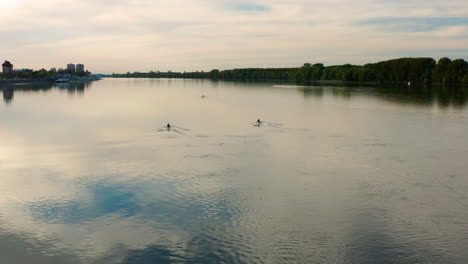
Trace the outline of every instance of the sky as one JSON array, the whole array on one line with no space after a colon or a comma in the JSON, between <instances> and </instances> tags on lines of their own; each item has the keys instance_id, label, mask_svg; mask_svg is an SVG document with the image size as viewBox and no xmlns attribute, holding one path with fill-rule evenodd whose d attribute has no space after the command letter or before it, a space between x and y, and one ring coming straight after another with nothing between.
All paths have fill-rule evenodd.
<instances>
[{"instance_id":1,"label":"sky","mask_svg":"<svg viewBox=\"0 0 468 264\"><path fill-rule=\"evenodd\" d=\"M468 0L329 0L325 1L307 0L200 0L196 1L180 0L10 0L0 0L0 60L10 60L17 68L64 68L67 63L83 63L91 72L102 73L145 71L185 71L255 67L295 67L307 62L315 63L320 62L327 65L348 63L362 64L400 57L443 57L468 59Z\"/></svg>"}]
</instances>

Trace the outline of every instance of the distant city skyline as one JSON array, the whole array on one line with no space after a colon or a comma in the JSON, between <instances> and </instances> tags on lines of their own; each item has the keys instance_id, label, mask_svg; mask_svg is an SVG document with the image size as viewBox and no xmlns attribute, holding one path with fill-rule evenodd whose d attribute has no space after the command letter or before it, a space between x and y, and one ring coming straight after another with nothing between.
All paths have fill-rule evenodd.
<instances>
[{"instance_id":1,"label":"distant city skyline","mask_svg":"<svg viewBox=\"0 0 468 264\"><path fill-rule=\"evenodd\" d=\"M347 1L343 0L322 1L306 0L270 0L246 1L224 0L186 1L181 0L165 1L135 0L130 1L86 0L79 1L65 0L0 0L2 26L0 30L0 59L11 61L17 69L28 68L47 69L72 62L86 62L87 68L94 72L105 73L135 71L187 71L252 67L295 67L307 62L321 62L327 65L348 63L361 64L400 57L443 57L468 59L468 1L456 0L447 1L431 0L396 1L368 0ZM62 8L69 5L74 8Z\"/></svg>"},{"instance_id":2,"label":"distant city skyline","mask_svg":"<svg viewBox=\"0 0 468 264\"><path fill-rule=\"evenodd\" d=\"M31 68L27 68L15 69L13 64L11 64L11 61L7 60L6 59L2 65L2 72L4 73L26 71L43 70L47 69L44 67L40 67L36 69ZM59 70L65 70L75 72L86 72L84 64L79 64L69 63L64 67L58 67ZM57 67L51 67L49 71L53 72L57 71Z\"/></svg>"}]
</instances>

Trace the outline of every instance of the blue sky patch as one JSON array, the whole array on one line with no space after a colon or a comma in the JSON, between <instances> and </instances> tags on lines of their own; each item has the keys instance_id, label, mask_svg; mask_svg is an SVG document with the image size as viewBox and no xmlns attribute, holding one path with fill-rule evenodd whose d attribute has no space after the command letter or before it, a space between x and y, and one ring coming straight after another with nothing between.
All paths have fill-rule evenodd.
<instances>
[{"instance_id":1,"label":"blue sky patch","mask_svg":"<svg viewBox=\"0 0 468 264\"><path fill-rule=\"evenodd\" d=\"M242 3L240 4L236 4L232 6L232 9L236 11L249 12L267 12L271 10L271 8L267 6L263 5L256 4Z\"/></svg>"},{"instance_id":2,"label":"blue sky patch","mask_svg":"<svg viewBox=\"0 0 468 264\"><path fill-rule=\"evenodd\" d=\"M399 32L422 32L431 31L450 26L468 25L468 18L464 17L450 17L428 18L397 18L388 17L384 18L376 18L367 20L358 24L363 25L374 25L382 28L385 30Z\"/></svg>"}]
</instances>

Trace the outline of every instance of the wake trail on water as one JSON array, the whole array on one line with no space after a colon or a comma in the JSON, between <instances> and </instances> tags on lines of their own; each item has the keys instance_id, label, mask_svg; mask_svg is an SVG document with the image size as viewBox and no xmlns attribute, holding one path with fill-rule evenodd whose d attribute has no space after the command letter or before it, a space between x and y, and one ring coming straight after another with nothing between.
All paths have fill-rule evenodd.
<instances>
[{"instance_id":1,"label":"wake trail on water","mask_svg":"<svg viewBox=\"0 0 468 264\"><path fill-rule=\"evenodd\" d=\"M255 122L251 124L254 126L260 127L263 126L267 126L279 128L285 128L283 124L270 122L266 121L263 121L259 122Z\"/></svg>"}]
</instances>

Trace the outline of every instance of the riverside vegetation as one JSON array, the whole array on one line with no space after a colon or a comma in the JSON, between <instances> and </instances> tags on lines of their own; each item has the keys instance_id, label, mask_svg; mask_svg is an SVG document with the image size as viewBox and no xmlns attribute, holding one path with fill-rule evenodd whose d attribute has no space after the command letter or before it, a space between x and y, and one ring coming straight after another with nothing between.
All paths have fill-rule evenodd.
<instances>
[{"instance_id":1,"label":"riverside vegetation","mask_svg":"<svg viewBox=\"0 0 468 264\"><path fill-rule=\"evenodd\" d=\"M201 71L191 72L167 72L151 71L146 73L142 72L137 72L122 74L113 74L109 77L122 78L191 78L223 80L267 80L294 81L299 83L315 81L337 81L354 82L405 83L409 82L427 84L468 84L468 63L463 59L452 60L445 57L436 62L433 58L402 58L363 65L364 66L347 64L343 65L325 66L321 63L311 64L309 62L298 68L250 68L226 70L221 70L215 69L208 72Z\"/></svg>"}]
</instances>

